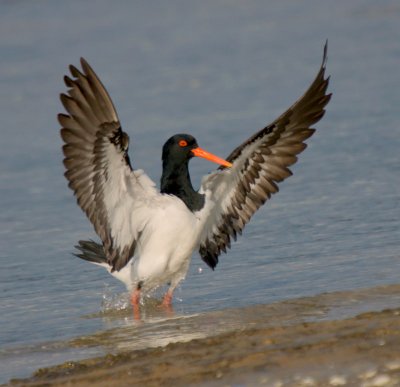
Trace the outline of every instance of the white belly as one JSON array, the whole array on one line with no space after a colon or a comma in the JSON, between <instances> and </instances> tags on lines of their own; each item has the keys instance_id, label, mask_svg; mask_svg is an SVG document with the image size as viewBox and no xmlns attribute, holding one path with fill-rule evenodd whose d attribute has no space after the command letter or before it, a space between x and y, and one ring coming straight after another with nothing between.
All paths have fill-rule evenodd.
<instances>
[{"instance_id":1,"label":"white belly","mask_svg":"<svg viewBox=\"0 0 400 387\"><path fill-rule=\"evenodd\" d=\"M198 220L194 214L188 210L184 203L178 198L171 196L164 196L163 202L163 206L154 211L154 214L146 224L140 235L134 257L132 261L131 274L131 287L136 287L139 283L145 291L150 290L159 286L167 283L174 287L186 276L192 253L197 246L198 232Z\"/></svg>"}]
</instances>

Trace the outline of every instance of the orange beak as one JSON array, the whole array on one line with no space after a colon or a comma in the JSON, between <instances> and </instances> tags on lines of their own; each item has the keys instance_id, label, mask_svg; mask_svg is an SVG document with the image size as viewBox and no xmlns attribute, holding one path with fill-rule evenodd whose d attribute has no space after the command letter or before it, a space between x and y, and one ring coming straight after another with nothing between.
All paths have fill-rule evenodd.
<instances>
[{"instance_id":1,"label":"orange beak","mask_svg":"<svg viewBox=\"0 0 400 387\"><path fill-rule=\"evenodd\" d=\"M191 151L196 157L200 157L216 163L222 165L226 167L231 167L232 165L233 164L208 152L199 147L197 148L191 150Z\"/></svg>"}]
</instances>

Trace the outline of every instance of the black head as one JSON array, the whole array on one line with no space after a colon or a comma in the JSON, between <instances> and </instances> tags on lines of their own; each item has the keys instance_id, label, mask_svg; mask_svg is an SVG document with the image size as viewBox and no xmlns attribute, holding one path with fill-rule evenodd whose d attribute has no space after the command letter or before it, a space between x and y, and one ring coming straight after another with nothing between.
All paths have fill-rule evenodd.
<instances>
[{"instance_id":1,"label":"black head","mask_svg":"<svg viewBox=\"0 0 400 387\"><path fill-rule=\"evenodd\" d=\"M166 141L163 147L162 156L163 163L167 163L165 162L174 160L173 161L179 164L188 162L189 159L196 155L191 151L199 147L196 140L193 136L186 134L176 134Z\"/></svg>"},{"instance_id":2,"label":"black head","mask_svg":"<svg viewBox=\"0 0 400 387\"><path fill-rule=\"evenodd\" d=\"M225 167L230 167L233 165L228 161L224 160L213 154L206 151L198 146L196 139L192 136L187 134L177 134L172 137L164 144L163 149L162 155L163 165L170 164L176 164L187 165L188 161L194 156L203 158L221 165Z\"/></svg>"},{"instance_id":3,"label":"black head","mask_svg":"<svg viewBox=\"0 0 400 387\"><path fill-rule=\"evenodd\" d=\"M162 153L163 169L161 180L161 193L175 195L181 199L191 211L198 211L204 206L204 195L196 192L193 188L190 179L188 168L188 163L190 159L196 156L209 160L228 167L232 166L231 163L212 154L199 147L196 140L193 136L186 134L177 134L172 137L164 144Z\"/></svg>"}]
</instances>

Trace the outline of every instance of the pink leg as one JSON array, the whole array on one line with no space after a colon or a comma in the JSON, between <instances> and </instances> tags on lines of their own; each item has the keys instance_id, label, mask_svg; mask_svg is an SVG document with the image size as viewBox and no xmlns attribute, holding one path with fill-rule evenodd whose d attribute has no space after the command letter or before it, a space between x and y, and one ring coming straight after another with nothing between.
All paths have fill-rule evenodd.
<instances>
[{"instance_id":1,"label":"pink leg","mask_svg":"<svg viewBox=\"0 0 400 387\"><path fill-rule=\"evenodd\" d=\"M172 305L173 294L173 290L171 290L169 289L165 294L162 302L162 306L167 307L171 307Z\"/></svg>"},{"instance_id":2,"label":"pink leg","mask_svg":"<svg viewBox=\"0 0 400 387\"><path fill-rule=\"evenodd\" d=\"M131 302L133 309L134 320L140 320L140 302L141 292L139 288L137 288L132 292L131 297Z\"/></svg>"},{"instance_id":3,"label":"pink leg","mask_svg":"<svg viewBox=\"0 0 400 387\"><path fill-rule=\"evenodd\" d=\"M162 302L160 306L161 307L169 314L173 314L172 300L173 298L173 289L170 288L165 294Z\"/></svg>"}]
</instances>

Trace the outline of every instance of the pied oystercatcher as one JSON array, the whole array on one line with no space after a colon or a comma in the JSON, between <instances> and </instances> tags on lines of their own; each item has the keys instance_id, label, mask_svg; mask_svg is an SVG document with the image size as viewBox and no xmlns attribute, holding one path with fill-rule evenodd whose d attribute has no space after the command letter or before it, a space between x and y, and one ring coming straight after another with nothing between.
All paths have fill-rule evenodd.
<instances>
[{"instance_id":1,"label":"pied oystercatcher","mask_svg":"<svg viewBox=\"0 0 400 387\"><path fill-rule=\"evenodd\" d=\"M202 259L213 269L217 266L219 255L230 247L231 238L235 239L259 207L274 193L278 192L277 184L292 174L288 167L297 161L297 155L307 147L304 141L316 131L311 126L321 119L332 94L326 94L329 81L325 76L327 49L325 44L322 64L316 77L304 95L276 120L253 135L238 147L224 160L201 149L195 138L188 134L177 134L170 138L162 148L162 173L160 190L142 170L133 168L128 153L129 137L121 128L116 110L104 86L86 60L81 59L82 71L71 65L70 70L72 77L65 76L64 80L69 94L61 94L61 100L68 114L59 114L58 118L62 127L61 136L65 143L63 147L65 174L81 208L86 214L101 240L101 244L93 241L79 241L77 256L93 263L103 266L114 276L124 282L130 292L134 312L138 315L141 293L165 284L170 285L163 299L163 305L171 306L173 291L186 274L192 253L198 250ZM220 164L218 169L203 178L198 192L193 188L188 169L188 163L192 157L202 157Z\"/></svg>"}]
</instances>

